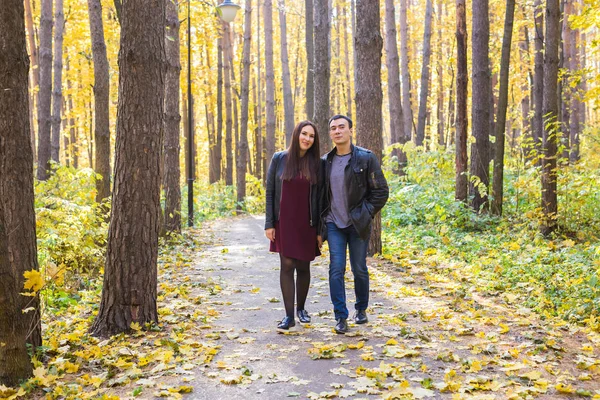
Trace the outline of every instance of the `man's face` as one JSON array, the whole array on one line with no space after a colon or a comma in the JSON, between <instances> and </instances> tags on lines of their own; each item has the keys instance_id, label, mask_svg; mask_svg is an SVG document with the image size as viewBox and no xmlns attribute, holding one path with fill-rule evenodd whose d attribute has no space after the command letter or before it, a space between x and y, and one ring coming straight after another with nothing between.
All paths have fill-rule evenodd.
<instances>
[{"instance_id":1,"label":"man's face","mask_svg":"<svg viewBox=\"0 0 600 400\"><path fill-rule=\"evenodd\" d=\"M352 131L347 120L343 118L339 118L330 122L330 136L332 140L335 145L343 145L351 141Z\"/></svg>"}]
</instances>

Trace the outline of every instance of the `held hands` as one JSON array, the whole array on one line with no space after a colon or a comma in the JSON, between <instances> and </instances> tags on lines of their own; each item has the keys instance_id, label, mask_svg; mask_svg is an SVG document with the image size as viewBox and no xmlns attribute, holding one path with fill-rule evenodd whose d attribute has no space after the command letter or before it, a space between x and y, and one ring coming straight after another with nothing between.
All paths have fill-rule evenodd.
<instances>
[{"instance_id":1,"label":"held hands","mask_svg":"<svg viewBox=\"0 0 600 400\"><path fill-rule=\"evenodd\" d=\"M276 233L275 228L269 228L265 230L265 235L271 242L275 242L275 235Z\"/></svg>"},{"instance_id":2,"label":"held hands","mask_svg":"<svg viewBox=\"0 0 600 400\"><path fill-rule=\"evenodd\" d=\"M321 249L323 244L323 240L321 235L318 235L317 238L318 246L319 250Z\"/></svg>"}]
</instances>

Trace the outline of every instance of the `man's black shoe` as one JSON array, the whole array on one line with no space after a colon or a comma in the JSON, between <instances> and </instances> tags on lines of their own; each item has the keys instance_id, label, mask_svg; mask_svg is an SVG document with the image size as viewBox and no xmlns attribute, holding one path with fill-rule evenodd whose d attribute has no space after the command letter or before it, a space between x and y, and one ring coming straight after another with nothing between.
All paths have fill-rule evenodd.
<instances>
[{"instance_id":1,"label":"man's black shoe","mask_svg":"<svg viewBox=\"0 0 600 400\"><path fill-rule=\"evenodd\" d=\"M357 310L355 316L355 323L358 324L364 324L368 322L368 318L366 312L366 310Z\"/></svg>"},{"instance_id":2,"label":"man's black shoe","mask_svg":"<svg viewBox=\"0 0 600 400\"><path fill-rule=\"evenodd\" d=\"M337 323L334 328L336 333L340 334L344 334L348 332L348 328L347 319L345 318L340 318L336 320L338 322Z\"/></svg>"},{"instance_id":3,"label":"man's black shoe","mask_svg":"<svg viewBox=\"0 0 600 400\"><path fill-rule=\"evenodd\" d=\"M311 322L311 318L309 314L308 314L306 310L298 310L297 313L298 318L301 323L309 323Z\"/></svg>"},{"instance_id":4,"label":"man's black shoe","mask_svg":"<svg viewBox=\"0 0 600 400\"><path fill-rule=\"evenodd\" d=\"M278 323L277 329L283 330L287 330L291 327L293 327L295 326L295 322L294 317L286 316L286 318L285 316L279 324Z\"/></svg>"}]
</instances>

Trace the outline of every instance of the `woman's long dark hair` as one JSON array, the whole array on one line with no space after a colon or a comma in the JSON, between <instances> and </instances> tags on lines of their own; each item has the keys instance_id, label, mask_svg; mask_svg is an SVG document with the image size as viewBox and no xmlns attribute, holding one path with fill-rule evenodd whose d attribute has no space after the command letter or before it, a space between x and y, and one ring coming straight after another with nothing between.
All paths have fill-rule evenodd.
<instances>
[{"instance_id":1,"label":"woman's long dark hair","mask_svg":"<svg viewBox=\"0 0 600 400\"><path fill-rule=\"evenodd\" d=\"M298 123L294 129L290 145L287 150L287 158L285 168L282 176L284 180L291 180L300 174L308 179L312 184L316 184L319 176L320 158L320 148L317 127L310 121L305 120ZM305 126L311 126L315 133L313 145L307 151L304 157L300 157L300 149L299 136Z\"/></svg>"}]
</instances>

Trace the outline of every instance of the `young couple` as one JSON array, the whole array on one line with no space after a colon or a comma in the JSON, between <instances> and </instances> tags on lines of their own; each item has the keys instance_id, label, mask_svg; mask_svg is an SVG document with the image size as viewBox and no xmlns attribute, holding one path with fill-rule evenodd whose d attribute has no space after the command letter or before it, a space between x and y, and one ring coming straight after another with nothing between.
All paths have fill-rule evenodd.
<instances>
[{"instance_id":1,"label":"young couple","mask_svg":"<svg viewBox=\"0 0 600 400\"><path fill-rule=\"evenodd\" d=\"M310 323L311 319L305 308L310 282L310 263L319 254L323 241L328 240L330 253L329 278L330 293L336 321L335 332L342 334L348 332L346 297L344 277L346 268L346 249L349 249L351 269L353 273L356 299L354 320L358 325L368 322L366 311L369 299L369 277L366 259L372 219L386 203L389 192L387 184L376 156L370 151L352 144L352 120L344 115L335 115L329 121L330 137L336 147L320 159L319 154L319 140L316 126L311 121L302 121L294 129L290 146L287 150L274 154L268 172L266 192L266 212L265 233L270 242L270 251L279 253L281 262L280 281L286 315L276 328L284 331L295 325L294 302L296 293L296 313L301 323ZM295 283L294 270L298 276Z\"/></svg>"}]
</instances>

